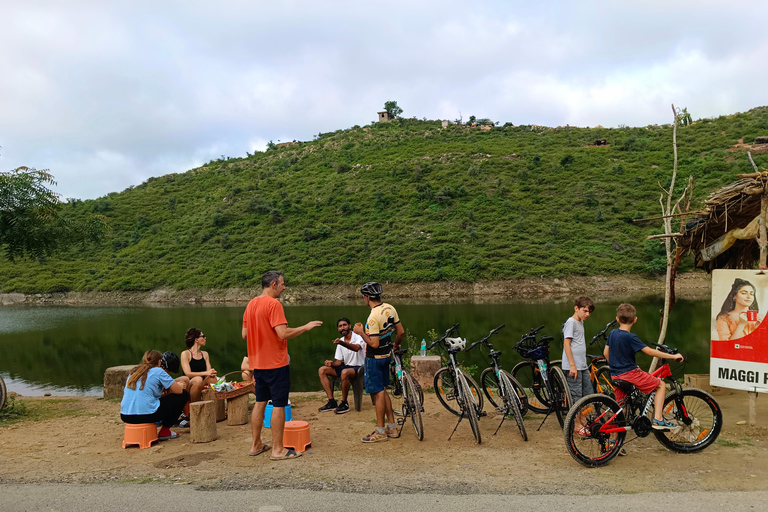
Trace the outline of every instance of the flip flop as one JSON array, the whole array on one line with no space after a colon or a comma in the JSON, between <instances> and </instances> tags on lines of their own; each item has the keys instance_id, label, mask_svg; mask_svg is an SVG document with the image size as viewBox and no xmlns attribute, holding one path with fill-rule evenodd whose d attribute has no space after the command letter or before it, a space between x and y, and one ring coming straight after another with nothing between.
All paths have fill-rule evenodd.
<instances>
[{"instance_id":1,"label":"flip flop","mask_svg":"<svg viewBox=\"0 0 768 512\"><path fill-rule=\"evenodd\" d=\"M279 457L270 456L270 459L274 461L286 460L290 459L294 459L302 456L302 452L296 452L293 448L289 448L287 453L283 456Z\"/></svg>"},{"instance_id":2,"label":"flip flop","mask_svg":"<svg viewBox=\"0 0 768 512\"><path fill-rule=\"evenodd\" d=\"M249 456L256 456L261 454L269 450L271 450L271 446L267 444L263 444L261 449L254 453L249 452Z\"/></svg>"}]
</instances>

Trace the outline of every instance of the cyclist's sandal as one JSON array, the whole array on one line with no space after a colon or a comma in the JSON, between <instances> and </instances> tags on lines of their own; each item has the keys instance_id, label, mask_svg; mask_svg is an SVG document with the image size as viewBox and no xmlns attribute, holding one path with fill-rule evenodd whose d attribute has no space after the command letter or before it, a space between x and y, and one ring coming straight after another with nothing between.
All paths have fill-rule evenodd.
<instances>
[{"instance_id":1,"label":"cyclist's sandal","mask_svg":"<svg viewBox=\"0 0 768 512\"><path fill-rule=\"evenodd\" d=\"M661 420L653 419L652 423L652 427L657 430L665 430L672 429L677 427L676 425L664 419Z\"/></svg>"},{"instance_id":2,"label":"cyclist's sandal","mask_svg":"<svg viewBox=\"0 0 768 512\"><path fill-rule=\"evenodd\" d=\"M573 432L577 435L583 438L589 437L591 434L590 430L588 429L584 426L582 426L582 427L575 431Z\"/></svg>"},{"instance_id":3,"label":"cyclist's sandal","mask_svg":"<svg viewBox=\"0 0 768 512\"><path fill-rule=\"evenodd\" d=\"M400 436L400 431L396 428L392 429L386 429L385 431L388 438L399 438Z\"/></svg>"},{"instance_id":4,"label":"cyclist's sandal","mask_svg":"<svg viewBox=\"0 0 768 512\"><path fill-rule=\"evenodd\" d=\"M362 438L363 443L372 443L384 441L388 441L388 437L386 433L380 433L376 430L367 436Z\"/></svg>"},{"instance_id":5,"label":"cyclist's sandal","mask_svg":"<svg viewBox=\"0 0 768 512\"><path fill-rule=\"evenodd\" d=\"M622 447L618 454L620 456L627 456L628 454L626 450ZM610 448L611 449L612 449L616 442L615 440L611 440L609 444Z\"/></svg>"}]
</instances>

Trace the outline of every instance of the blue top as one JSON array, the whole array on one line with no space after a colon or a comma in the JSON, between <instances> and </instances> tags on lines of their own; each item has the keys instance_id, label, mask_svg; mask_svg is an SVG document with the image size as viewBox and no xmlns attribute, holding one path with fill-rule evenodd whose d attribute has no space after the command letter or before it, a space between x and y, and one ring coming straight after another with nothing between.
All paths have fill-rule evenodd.
<instances>
[{"instance_id":1,"label":"blue top","mask_svg":"<svg viewBox=\"0 0 768 512\"><path fill-rule=\"evenodd\" d=\"M645 348L646 344L640 340L638 336L630 332L619 329L615 329L608 335L607 345L609 348L609 364L612 377L616 376L639 367L635 362L635 354Z\"/></svg>"},{"instance_id":2,"label":"blue top","mask_svg":"<svg viewBox=\"0 0 768 512\"><path fill-rule=\"evenodd\" d=\"M145 385L142 391L139 389L141 385L141 378L137 381L135 390L125 387L121 405L120 413L124 415L145 415L154 413L158 410L160 403L159 401L164 389L169 388L175 381L166 371L159 367L153 367L148 371Z\"/></svg>"}]
</instances>

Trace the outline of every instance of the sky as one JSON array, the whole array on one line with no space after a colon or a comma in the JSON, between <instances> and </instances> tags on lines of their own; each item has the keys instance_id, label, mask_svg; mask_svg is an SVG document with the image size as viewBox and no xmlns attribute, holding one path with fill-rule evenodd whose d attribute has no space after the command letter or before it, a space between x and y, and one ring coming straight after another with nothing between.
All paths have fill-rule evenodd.
<instances>
[{"instance_id":1,"label":"sky","mask_svg":"<svg viewBox=\"0 0 768 512\"><path fill-rule=\"evenodd\" d=\"M311 140L316 134L374 122L385 101L396 100L405 117L452 120L474 116L504 123L556 126L642 126L672 122L671 104L687 108L695 119L729 114L768 104L768 1L723 2L714 0L618 2L418 1L190 1L0 1L0 172L25 166L51 170L62 198L95 198L139 184L150 177L189 170L221 156L242 157L248 152L263 151L268 141Z\"/></svg>"}]
</instances>

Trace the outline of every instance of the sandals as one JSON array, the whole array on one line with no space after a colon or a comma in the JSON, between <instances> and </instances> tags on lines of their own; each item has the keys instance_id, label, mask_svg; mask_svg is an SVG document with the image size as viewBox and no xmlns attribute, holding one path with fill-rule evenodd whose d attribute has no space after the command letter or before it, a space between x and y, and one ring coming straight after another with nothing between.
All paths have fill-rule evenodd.
<instances>
[{"instance_id":1,"label":"sandals","mask_svg":"<svg viewBox=\"0 0 768 512\"><path fill-rule=\"evenodd\" d=\"M249 456L256 456L261 454L269 450L271 450L271 446L267 444L263 444L261 448L256 452L252 454L249 450Z\"/></svg>"},{"instance_id":2,"label":"sandals","mask_svg":"<svg viewBox=\"0 0 768 512\"><path fill-rule=\"evenodd\" d=\"M160 441L164 441L172 439L175 439L179 437L179 433L172 431L171 430L169 435L162 436L158 436L158 440Z\"/></svg>"},{"instance_id":3,"label":"sandals","mask_svg":"<svg viewBox=\"0 0 768 512\"><path fill-rule=\"evenodd\" d=\"M653 419L652 423L652 427L657 430L665 430L672 429L678 426L664 419L661 420Z\"/></svg>"},{"instance_id":4,"label":"sandals","mask_svg":"<svg viewBox=\"0 0 768 512\"><path fill-rule=\"evenodd\" d=\"M303 454L302 452L298 452L293 449L294 448L289 448L287 452L284 456L274 457L276 456L270 456L270 460L277 461L283 460L294 459L302 456Z\"/></svg>"},{"instance_id":5,"label":"sandals","mask_svg":"<svg viewBox=\"0 0 768 512\"><path fill-rule=\"evenodd\" d=\"M578 430L574 431L574 433L583 438L589 437L591 434L590 430L585 427L587 426L583 426L578 429Z\"/></svg>"}]
</instances>

